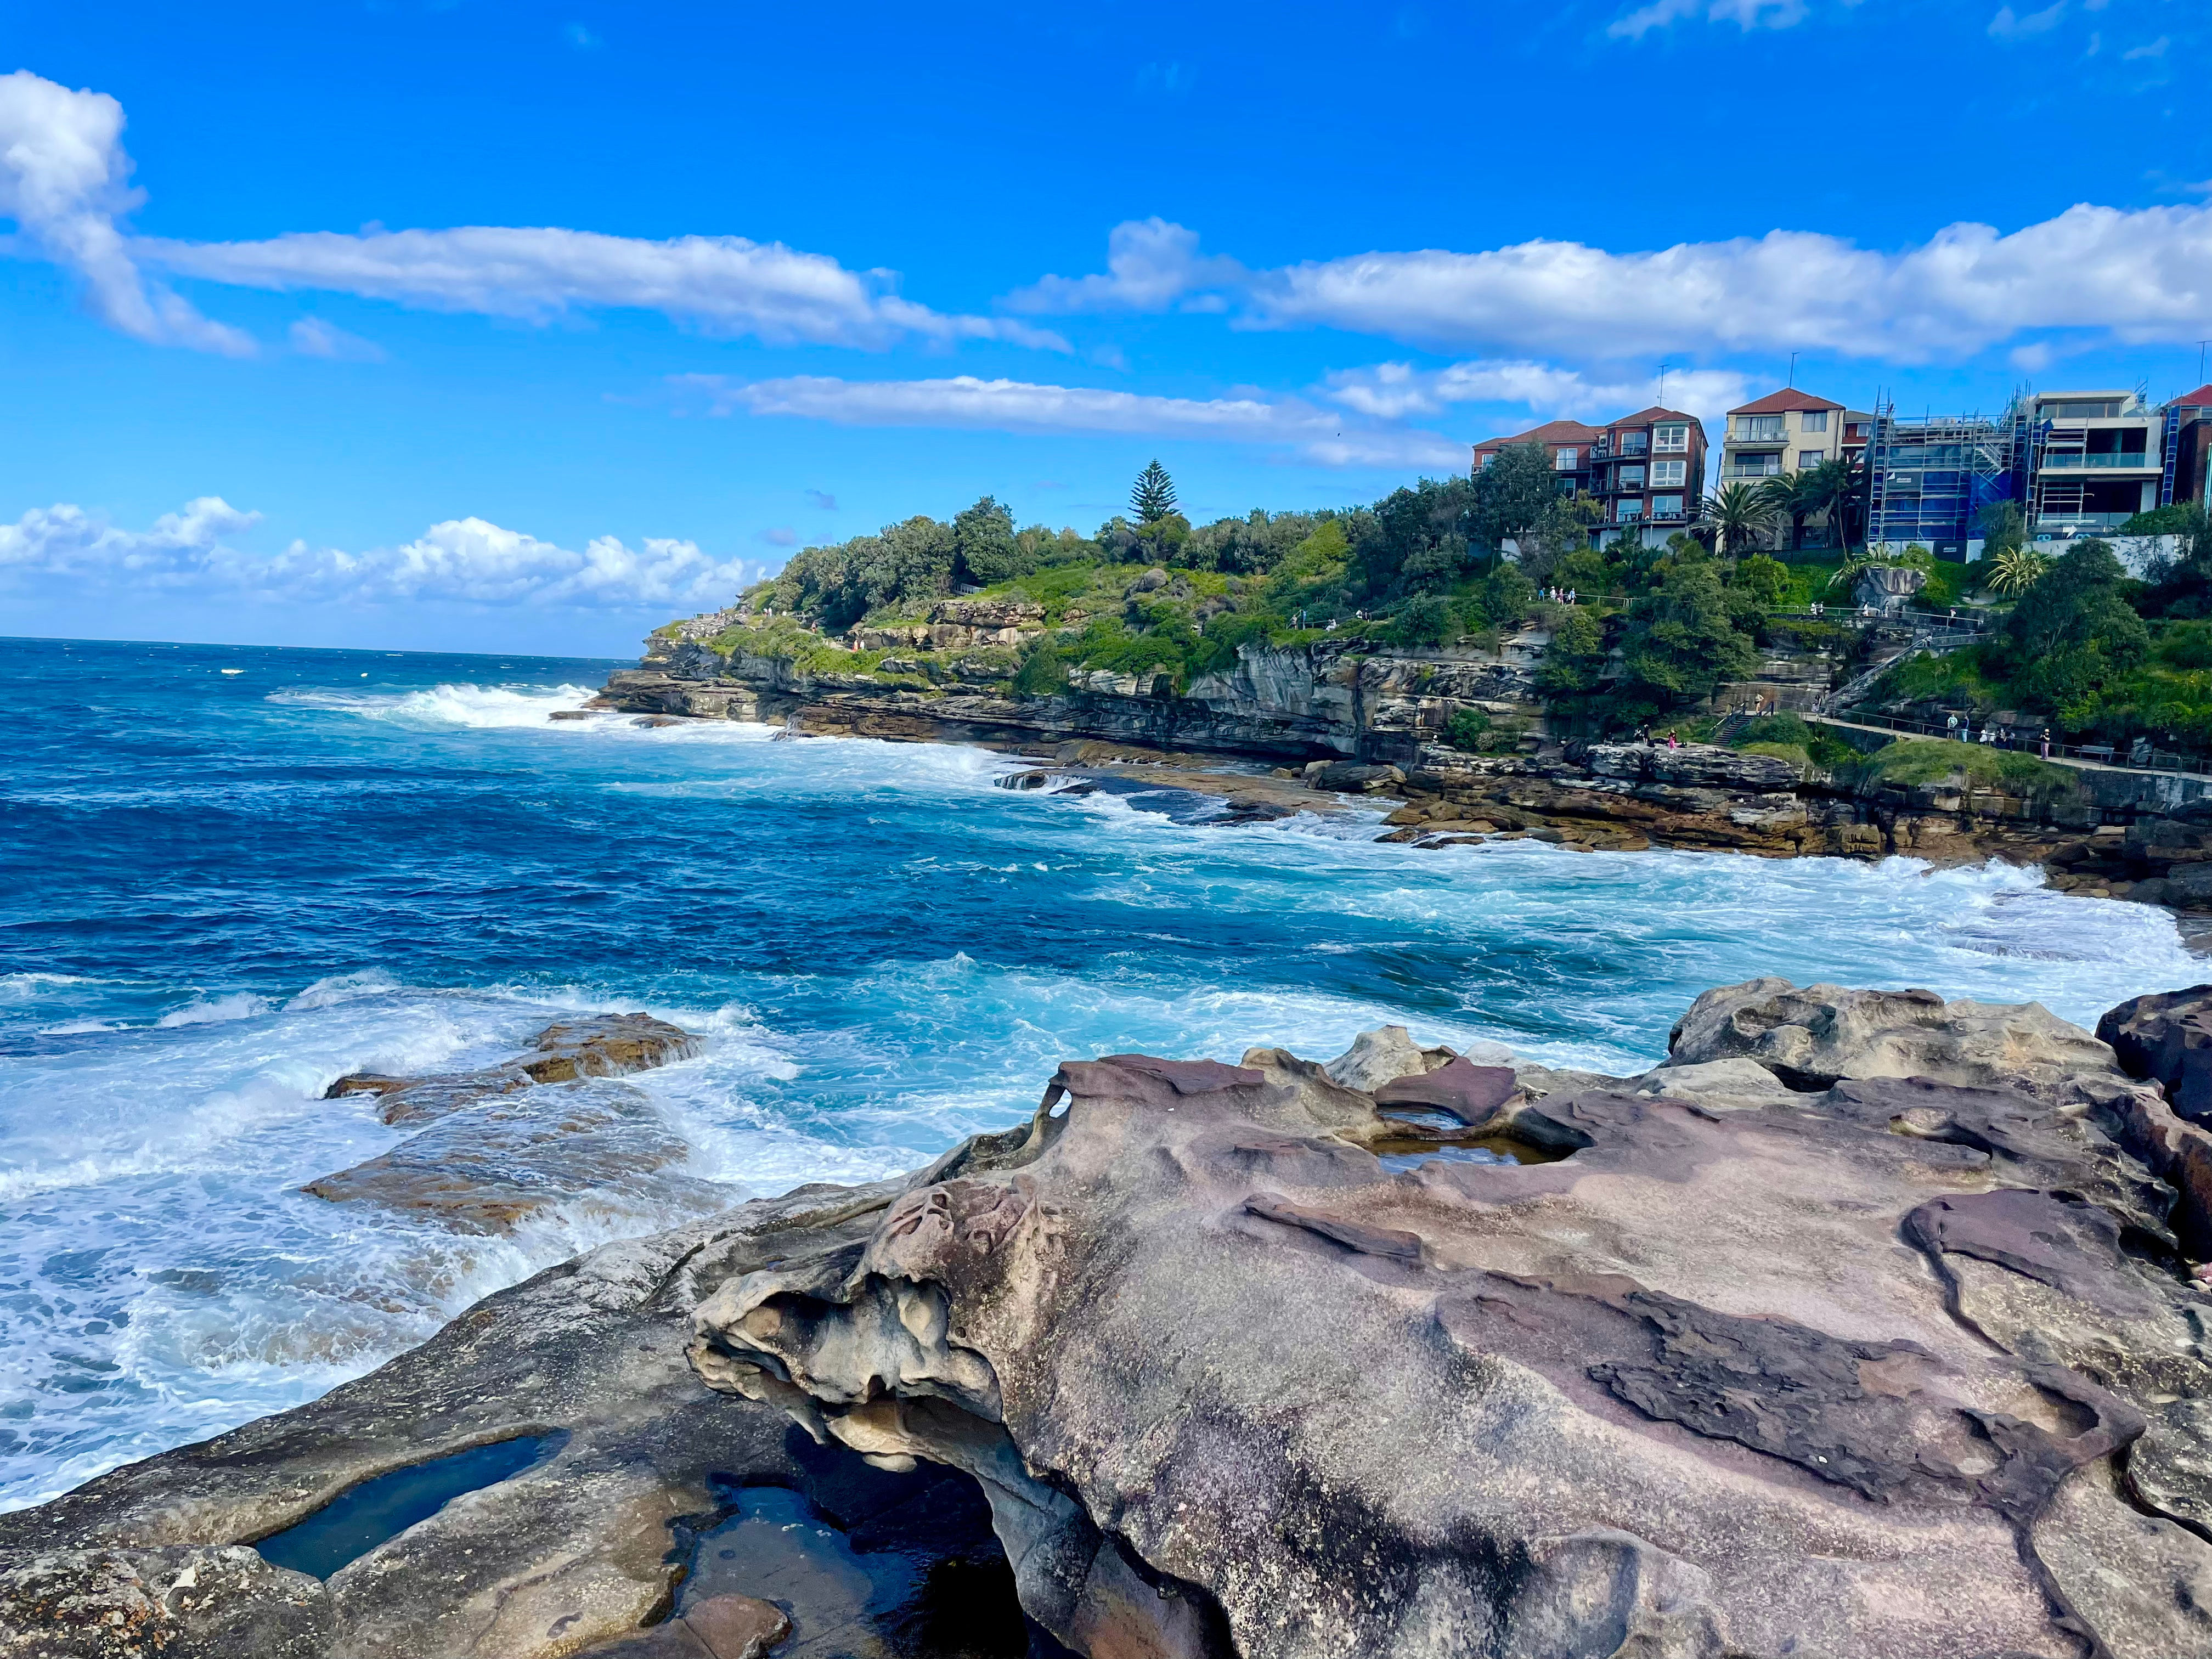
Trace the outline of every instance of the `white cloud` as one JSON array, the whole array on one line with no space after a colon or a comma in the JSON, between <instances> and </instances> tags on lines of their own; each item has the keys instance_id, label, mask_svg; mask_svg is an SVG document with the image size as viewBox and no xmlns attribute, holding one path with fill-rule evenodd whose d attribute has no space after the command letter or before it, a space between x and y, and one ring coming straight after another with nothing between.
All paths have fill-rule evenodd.
<instances>
[{"instance_id":1,"label":"white cloud","mask_svg":"<svg viewBox=\"0 0 2212 1659\"><path fill-rule=\"evenodd\" d=\"M545 322L574 312L606 308L651 309L714 335L753 335L765 341L882 348L909 337L941 343L987 339L1066 352L1069 344L1054 332L1011 319L945 314L898 295L891 272L849 270L832 258L736 236L685 236L659 241L553 228L473 227L440 230L293 233L253 242L207 243L125 236L117 218L139 198L125 185L131 164L119 143L125 114L116 100L18 71L0 79L0 214L18 222L32 250L80 273L96 315L137 339L246 355L255 349L247 336L209 319L143 273L149 267L211 282L281 291L331 290L422 307ZM294 349L313 351L294 331Z\"/></svg>"},{"instance_id":2,"label":"white cloud","mask_svg":"<svg viewBox=\"0 0 2212 1659\"><path fill-rule=\"evenodd\" d=\"M1464 466L1466 447L1431 432L1360 428L1355 422L1301 401L1239 398L1194 399L967 376L905 381L850 381L832 377L801 376L754 382L732 382L712 375L677 376L678 390L705 398L709 413L796 416L857 426L914 426L1042 434L1108 434L1255 443L1290 447L1327 465Z\"/></svg>"},{"instance_id":3,"label":"white cloud","mask_svg":"<svg viewBox=\"0 0 2212 1659\"><path fill-rule=\"evenodd\" d=\"M1655 0L1617 19L1606 31L1612 37L1636 40L1683 20L1701 16L1712 22L1731 21L1747 33L1762 27L1785 29L1803 21L1808 14L1808 0Z\"/></svg>"},{"instance_id":4,"label":"white cloud","mask_svg":"<svg viewBox=\"0 0 2212 1659\"><path fill-rule=\"evenodd\" d=\"M124 112L115 99L88 90L75 91L21 70L0 77L0 217L14 219L32 248L82 278L89 310L110 325L140 340L245 356L255 349L250 337L202 316L176 294L143 280L117 221L140 199L126 183L132 164L120 144Z\"/></svg>"},{"instance_id":5,"label":"white cloud","mask_svg":"<svg viewBox=\"0 0 2212 1659\"><path fill-rule=\"evenodd\" d=\"M1399 362L1330 374L1326 396L1348 408L1381 421L1435 415L1460 404L1517 404L1544 417L1606 418L1629 413L1660 403L1709 419L1746 400L1749 387L1745 376L1730 371L1688 370L1668 373L1662 386L1656 379L1607 381L1553 364L1525 360L1472 360L1428 371Z\"/></svg>"},{"instance_id":6,"label":"white cloud","mask_svg":"<svg viewBox=\"0 0 2212 1659\"><path fill-rule=\"evenodd\" d=\"M944 314L889 292L889 273L850 271L831 258L735 236L686 236L656 241L553 228L469 227L443 230L293 233L259 241L204 244L140 239L132 251L150 264L203 279L268 289L336 291L426 308L545 322L575 311L605 308L649 309L720 336L752 335L775 345L800 343L882 349L907 336L945 343L981 338L1066 350L1060 337L1010 319Z\"/></svg>"},{"instance_id":7,"label":"white cloud","mask_svg":"<svg viewBox=\"0 0 2212 1659\"><path fill-rule=\"evenodd\" d=\"M2056 0L2051 6L2024 16L2016 15L2011 5L2002 6L1988 24L1987 33L1994 39L2010 40L2049 32L2062 20L2067 0Z\"/></svg>"},{"instance_id":8,"label":"white cloud","mask_svg":"<svg viewBox=\"0 0 2212 1659\"><path fill-rule=\"evenodd\" d=\"M441 603L608 611L720 605L762 572L744 560L717 561L687 540L647 538L635 550L618 538L602 536L578 551L473 517L437 523L409 544L358 553L295 543L270 557L238 549L232 539L258 523L260 515L232 508L219 498L204 496L160 519L148 532L123 530L77 506L65 504L27 513L12 525L0 524L0 580L15 587L65 583L73 592L103 585L126 586L137 595L165 591L198 597L315 604Z\"/></svg>"},{"instance_id":9,"label":"white cloud","mask_svg":"<svg viewBox=\"0 0 2212 1659\"><path fill-rule=\"evenodd\" d=\"M1235 284L1243 273L1233 260L1200 256L1198 233L1157 216L1119 224L1109 234L1108 272L1074 278L1050 276L1007 296L1005 303L1013 309L1033 313L1158 312L1203 295L1206 289Z\"/></svg>"},{"instance_id":10,"label":"white cloud","mask_svg":"<svg viewBox=\"0 0 2212 1659\"><path fill-rule=\"evenodd\" d=\"M2165 55L2171 43L2169 36L2160 35L2155 40L2128 49L2121 54L2124 61L2133 61L2160 58Z\"/></svg>"},{"instance_id":11,"label":"white cloud","mask_svg":"<svg viewBox=\"0 0 2212 1659\"><path fill-rule=\"evenodd\" d=\"M353 335L319 318L308 317L294 321L287 333L292 349L299 355L350 362L383 362L388 355L374 343Z\"/></svg>"},{"instance_id":12,"label":"white cloud","mask_svg":"<svg viewBox=\"0 0 2212 1659\"><path fill-rule=\"evenodd\" d=\"M1227 259L1152 259L1137 282L1115 272L1085 279L1054 278L1009 301L1155 311L1204 299L1233 309L1235 325L1261 328L1332 327L1445 350L1474 346L1601 364L1670 354L1806 349L1908 362L1964 356L2036 330L2094 330L2132 343L2198 338L2212 324L2212 205L2123 210L2085 204L2006 235L1989 225L1954 222L1920 246L1892 253L1862 248L1839 237L1796 230L1626 254L1571 241L1535 240L1484 252L1375 252L1253 272ZM1163 245L1158 231L1174 231L1177 246L1194 251L1194 234L1150 220L1133 228Z\"/></svg>"}]
</instances>

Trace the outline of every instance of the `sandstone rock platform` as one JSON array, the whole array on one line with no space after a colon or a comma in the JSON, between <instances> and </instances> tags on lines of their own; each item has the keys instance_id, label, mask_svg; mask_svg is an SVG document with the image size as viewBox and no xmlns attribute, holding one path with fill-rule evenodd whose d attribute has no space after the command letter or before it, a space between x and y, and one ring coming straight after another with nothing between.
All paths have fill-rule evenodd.
<instances>
[{"instance_id":1,"label":"sandstone rock platform","mask_svg":"<svg viewBox=\"0 0 2212 1659\"><path fill-rule=\"evenodd\" d=\"M1764 980L1711 992L1685 1016L1665 1066L1619 1080L1452 1054L1386 1028L1327 1064L1256 1048L1236 1063L1119 1054L1062 1065L1028 1124L966 1141L921 1172L866 1188L810 1188L586 1256L483 1303L431 1342L316 1403L115 1472L43 1508L0 1517L0 1652L145 1653L505 1656L694 1652L721 1628L811 1654L823 1616L757 1541L822 1535L842 1571L908 1550L933 1583L975 1582L974 1628L869 1613L846 1651L1384 1659L2170 1659L2212 1652L2212 1297L2191 1273L2212 1231L2212 1187L2191 1176L2212 1133L2177 1115L2148 1069L2044 1012ZM454 1501L319 1580L264 1566L245 1549L369 1476L523 1434L566 1437L542 1462ZM221 1578L214 1614L177 1592L187 1567Z\"/></svg>"}]
</instances>

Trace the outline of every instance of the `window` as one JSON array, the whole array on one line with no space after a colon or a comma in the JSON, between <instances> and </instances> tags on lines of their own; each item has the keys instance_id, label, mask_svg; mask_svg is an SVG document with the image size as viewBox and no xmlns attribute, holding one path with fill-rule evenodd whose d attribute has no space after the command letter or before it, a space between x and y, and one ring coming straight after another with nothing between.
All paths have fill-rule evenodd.
<instances>
[{"instance_id":1,"label":"window","mask_svg":"<svg viewBox=\"0 0 2212 1659\"><path fill-rule=\"evenodd\" d=\"M1645 469L1642 465L1623 465L1618 468L1615 488L1642 489L1644 482Z\"/></svg>"},{"instance_id":2,"label":"window","mask_svg":"<svg viewBox=\"0 0 2212 1659\"><path fill-rule=\"evenodd\" d=\"M1658 519L1679 519L1684 516L1683 498L1680 495L1662 495L1653 497L1651 504L1653 517Z\"/></svg>"},{"instance_id":3,"label":"window","mask_svg":"<svg viewBox=\"0 0 2212 1659\"><path fill-rule=\"evenodd\" d=\"M1800 470L1813 468L1822 465L1826 459L1826 452L1822 449L1808 449L1798 452L1797 465Z\"/></svg>"},{"instance_id":4,"label":"window","mask_svg":"<svg viewBox=\"0 0 2212 1659\"><path fill-rule=\"evenodd\" d=\"M1825 410L1802 411L1801 422L1801 429L1808 433L1819 432L1825 433L1828 428L1828 411Z\"/></svg>"},{"instance_id":5,"label":"window","mask_svg":"<svg viewBox=\"0 0 2212 1659\"><path fill-rule=\"evenodd\" d=\"M1741 416L1736 417L1736 437L1745 441L1778 441L1784 436L1784 416L1777 415Z\"/></svg>"},{"instance_id":6,"label":"window","mask_svg":"<svg viewBox=\"0 0 2212 1659\"><path fill-rule=\"evenodd\" d=\"M1479 458L1479 464L1481 468L1488 468L1495 459L1497 453L1493 451L1481 453Z\"/></svg>"},{"instance_id":7,"label":"window","mask_svg":"<svg viewBox=\"0 0 2212 1659\"><path fill-rule=\"evenodd\" d=\"M1576 447L1565 447L1556 452L1554 462L1555 471L1574 471L1578 467L1580 451Z\"/></svg>"},{"instance_id":8,"label":"window","mask_svg":"<svg viewBox=\"0 0 2212 1659\"><path fill-rule=\"evenodd\" d=\"M1645 453L1649 446L1648 435L1641 431L1622 433L1620 439L1620 453L1625 455L1640 455Z\"/></svg>"},{"instance_id":9,"label":"window","mask_svg":"<svg viewBox=\"0 0 2212 1659\"><path fill-rule=\"evenodd\" d=\"M1672 423L1656 426L1654 432L1655 448L1661 453L1686 453L1688 447L1688 428L1686 424Z\"/></svg>"},{"instance_id":10,"label":"window","mask_svg":"<svg viewBox=\"0 0 2212 1659\"><path fill-rule=\"evenodd\" d=\"M1627 523L1639 520L1643 516L1643 501L1639 499L1623 499L1616 503L1615 521L1620 523Z\"/></svg>"},{"instance_id":11,"label":"window","mask_svg":"<svg viewBox=\"0 0 2212 1659\"><path fill-rule=\"evenodd\" d=\"M1683 486L1686 482L1686 462L1681 460L1660 460L1653 463L1650 471L1651 482L1655 487Z\"/></svg>"}]
</instances>

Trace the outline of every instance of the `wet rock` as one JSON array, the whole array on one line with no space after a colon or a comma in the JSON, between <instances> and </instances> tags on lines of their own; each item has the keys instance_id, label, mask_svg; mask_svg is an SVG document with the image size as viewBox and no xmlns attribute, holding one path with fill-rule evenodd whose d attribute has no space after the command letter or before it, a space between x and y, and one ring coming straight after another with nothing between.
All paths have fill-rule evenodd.
<instances>
[{"instance_id":1,"label":"wet rock","mask_svg":"<svg viewBox=\"0 0 2212 1659\"><path fill-rule=\"evenodd\" d=\"M1704 993L1670 1031L1668 1064L1680 1066L1741 1056L1755 1060L1788 1085L1802 1089L1822 1088L1846 1078L1919 1077L1951 1084L2008 1086L2073 1098L2081 1079L2118 1079L2121 1076L2110 1048L2037 1005L1986 1005L1963 1000L1948 1002L1931 991L1856 991L1823 983L1800 988L1786 979L1765 977Z\"/></svg>"},{"instance_id":2,"label":"wet rock","mask_svg":"<svg viewBox=\"0 0 2212 1659\"><path fill-rule=\"evenodd\" d=\"M811 1188L654 1237L608 1245L482 1301L425 1344L310 1404L114 1471L49 1504L0 1516L0 1631L16 1642L1 1652L147 1659L557 1659L638 1634L665 1614L685 1576L690 1539L722 1510L726 1482L786 1487L855 1517L894 1510L927 1489L927 1475L899 1480L816 1450L779 1411L736 1403L706 1390L684 1359L691 1307L726 1277L777 1260L795 1231L817 1246L843 1231L862 1237L900 1183L856 1188ZM509 1480L470 1492L343 1567L327 1583L268 1566L246 1543L295 1525L362 1480L490 1442L556 1431L566 1436L556 1455ZM153 1600L183 1613L179 1571L198 1559L219 1563L207 1640L196 1645L100 1646L106 1630L144 1632ZM91 1631L88 1643L64 1646L57 1629Z\"/></svg>"},{"instance_id":3,"label":"wet rock","mask_svg":"<svg viewBox=\"0 0 2212 1659\"><path fill-rule=\"evenodd\" d=\"M589 1083L536 1087L488 1097L453 1109L387 1153L310 1183L304 1190L332 1201L366 1203L471 1233L502 1233L557 1209L572 1218L624 1219L648 1227L682 1212L719 1209L728 1202L728 1189L680 1173L692 1151L643 1092L626 1085L597 1080Z\"/></svg>"},{"instance_id":4,"label":"wet rock","mask_svg":"<svg viewBox=\"0 0 2212 1659\"><path fill-rule=\"evenodd\" d=\"M2162 1085L2175 1112L2193 1123L2212 1124L2212 984L2181 991L2134 998L2108 1012L2100 1021L2096 1036L2112 1047L2120 1065L2132 1076Z\"/></svg>"},{"instance_id":5,"label":"wet rock","mask_svg":"<svg viewBox=\"0 0 2212 1659\"><path fill-rule=\"evenodd\" d=\"M561 1022L547 1028L535 1039L536 1055L519 1064L538 1084L566 1082L586 1077L616 1077L654 1068L702 1053L700 1040L674 1025L641 1012L592 1016Z\"/></svg>"}]
</instances>

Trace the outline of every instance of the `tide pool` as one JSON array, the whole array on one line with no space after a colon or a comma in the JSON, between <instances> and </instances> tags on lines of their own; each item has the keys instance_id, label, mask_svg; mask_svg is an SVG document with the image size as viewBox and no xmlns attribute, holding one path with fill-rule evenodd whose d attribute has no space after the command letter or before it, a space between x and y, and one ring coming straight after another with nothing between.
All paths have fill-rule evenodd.
<instances>
[{"instance_id":1,"label":"tide pool","mask_svg":"<svg viewBox=\"0 0 2212 1659\"><path fill-rule=\"evenodd\" d=\"M343 1071L453 1069L501 1059L562 1012L643 1008L709 1037L704 1056L638 1079L699 1150L694 1170L744 1196L908 1170L965 1134L1025 1116L1059 1060L1130 1049L1231 1060L1259 1043L1327 1058L1371 1024L1404 1022L1425 1042L1498 1042L1544 1061L1632 1073L1662 1055L1668 1028L1700 990L1760 974L2044 1004L2084 1024L2122 998L2202 978L2163 912L2049 893L2033 872L1681 854L1573 854L1529 842L1428 853L1374 843L1375 814L1218 829L1194 822L1188 798L1064 797L992 787L1017 762L963 748L799 739L733 724L638 729L627 716L549 721L586 700L611 662L6 640L0 647L7 755L0 789L0 1505L36 1502L108 1468L308 1399L424 1337L469 1302L599 1239L573 1218L500 1240L466 1237L304 1195L299 1186L397 1144L367 1099L319 1098Z\"/></svg>"}]
</instances>

